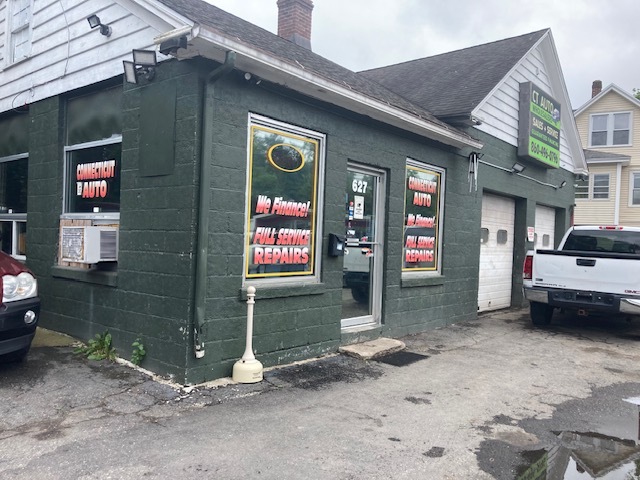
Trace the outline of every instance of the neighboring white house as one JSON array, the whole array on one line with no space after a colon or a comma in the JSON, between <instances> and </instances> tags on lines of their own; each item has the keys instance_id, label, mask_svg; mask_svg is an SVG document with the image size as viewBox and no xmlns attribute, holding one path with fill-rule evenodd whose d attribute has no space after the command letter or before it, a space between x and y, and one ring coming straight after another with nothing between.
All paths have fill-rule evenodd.
<instances>
[{"instance_id":1,"label":"neighboring white house","mask_svg":"<svg viewBox=\"0 0 640 480\"><path fill-rule=\"evenodd\" d=\"M574 224L614 224L634 226L640 226L640 101L629 93L612 84L601 91L601 81L594 81L592 89L593 97L575 112L576 123L585 149L585 155L589 168L589 175L579 177L576 183L576 205L574 215Z\"/></svg>"}]
</instances>

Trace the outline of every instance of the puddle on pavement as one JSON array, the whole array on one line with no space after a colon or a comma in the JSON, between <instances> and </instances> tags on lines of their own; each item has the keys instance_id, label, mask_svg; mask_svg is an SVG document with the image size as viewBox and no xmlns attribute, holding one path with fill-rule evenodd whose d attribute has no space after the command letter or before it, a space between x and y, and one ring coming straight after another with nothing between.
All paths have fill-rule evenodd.
<instances>
[{"instance_id":1,"label":"puddle on pavement","mask_svg":"<svg viewBox=\"0 0 640 480\"><path fill-rule=\"evenodd\" d=\"M409 365L418 361L423 360L429 358L429 356L413 352L405 351L401 351L394 353L373 359L376 361L394 366L404 366Z\"/></svg>"},{"instance_id":2,"label":"puddle on pavement","mask_svg":"<svg viewBox=\"0 0 640 480\"><path fill-rule=\"evenodd\" d=\"M522 457L530 462L529 466L516 476L516 480L592 480L596 479L619 480L635 480L640 479L640 445L633 441L615 438L595 433L562 432L557 435L561 443L547 450L532 452L525 452Z\"/></svg>"},{"instance_id":3,"label":"puddle on pavement","mask_svg":"<svg viewBox=\"0 0 640 480\"><path fill-rule=\"evenodd\" d=\"M640 432L636 431L634 439L624 439L592 432L554 432L559 442L549 449L523 452L522 457L525 465L519 469L515 479L520 480L593 480L597 479L616 480L640 480ZM635 425L640 425L640 418Z\"/></svg>"}]
</instances>

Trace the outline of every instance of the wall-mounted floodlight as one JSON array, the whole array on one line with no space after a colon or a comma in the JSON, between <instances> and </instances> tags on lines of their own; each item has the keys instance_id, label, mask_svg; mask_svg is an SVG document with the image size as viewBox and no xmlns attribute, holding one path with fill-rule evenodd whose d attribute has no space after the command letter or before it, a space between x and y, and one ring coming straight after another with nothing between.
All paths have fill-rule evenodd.
<instances>
[{"instance_id":1,"label":"wall-mounted floodlight","mask_svg":"<svg viewBox=\"0 0 640 480\"><path fill-rule=\"evenodd\" d=\"M155 74L155 68L157 64L156 53L155 51L142 50L133 50L133 62L123 61L125 78L128 83L137 84L140 77L144 78L148 81L154 80Z\"/></svg>"},{"instance_id":2,"label":"wall-mounted floodlight","mask_svg":"<svg viewBox=\"0 0 640 480\"><path fill-rule=\"evenodd\" d=\"M564 181L564 180L558 185L559 186L555 188L560 189L567 185L567 181Z\"/></svg>"},{"instance_id":3,"label":"wall-mounted floodlight","mask_svg":"<svg viewBox=\"0 0 640 480\"><path fill-rule=\"evenodd\" d=\"M100 18L95 14L86 18L89 23L91 28L93 29L100 26L100 33L103 35L108 37L111 36L112 30L110 26L101 23Z\"/></svg>"},{"instance_id":4,"label":"wall-mounted floodlight","mask_svg":"<svg viewBox=\"0 0 640 480\"><path fill-rule=\"evenodd\" d=\"M517 163L514 163L511 169L511 172L514 173L522 173L525 169L526 167L516 162Z\"/></svg>"}]
</instances>

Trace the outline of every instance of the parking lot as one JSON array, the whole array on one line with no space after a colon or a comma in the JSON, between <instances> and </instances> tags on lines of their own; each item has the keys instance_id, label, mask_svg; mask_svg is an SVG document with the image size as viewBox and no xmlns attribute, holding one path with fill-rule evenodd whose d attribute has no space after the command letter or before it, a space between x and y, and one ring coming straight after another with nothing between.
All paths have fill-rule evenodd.
<instances>
[{"instance_id":1,"label":"parking lot","mask_svg":"<svg viewBox=\"0 0 640 480\"><path fill-rule=\"evenodd\" d=\"M617 446L618 457L606 458L606 468L630 470L638 456L638 406L625 400L640 396L640 320L557 317L548 329L532 328L526 310L508 310L482 316L477 320L403 338L408 355L366 361L337 355L265 372L265 381L252 385L223 384L189 387L173 385L120 364L90 361L73 354L70 345L51 346L52 341L35 346L24 364L0 365L0 478L36 479L173 478L326 478L357 479L364 478L513 479L529 469L546 469L548 474L561 470L595 468L585 452L603 457L594 445L605 438Z\"/></svg>"}]
</instances>

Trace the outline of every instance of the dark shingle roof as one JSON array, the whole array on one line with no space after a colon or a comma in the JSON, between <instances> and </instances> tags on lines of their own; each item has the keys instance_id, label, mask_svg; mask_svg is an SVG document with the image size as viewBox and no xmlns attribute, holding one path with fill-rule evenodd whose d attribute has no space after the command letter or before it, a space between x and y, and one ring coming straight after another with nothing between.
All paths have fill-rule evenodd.
<instances>
[{"instance_id":1,"label":"dark shingle roof","mask_svg":"<svg viewBox=\"0 0 640 480\"><path fill-rule=\"evenodd\" d=\"M337 64L309 50L259 27L201 0L159 0L165 5L196 23L207 27L248 46L278 58L283 61L330 81L391 106L402 110L453 132L462 137L471 138L466 134L442 122L423 107L416 105L372 80Z\"/></svg>"},{"instance_id":2,"label":"dark shingle roof","mask_svg":"<svg viewBox=\"0 0 640 480\"><path fill-rule=\"evenodd\" d=\"M539 31L486 44L416 60L360 72L361 75L378 82L431 112L438 117L445 117L471 114L473 110L540 39L549 29Z\"/></svg>"}]
</instances>

